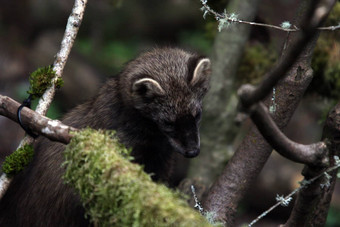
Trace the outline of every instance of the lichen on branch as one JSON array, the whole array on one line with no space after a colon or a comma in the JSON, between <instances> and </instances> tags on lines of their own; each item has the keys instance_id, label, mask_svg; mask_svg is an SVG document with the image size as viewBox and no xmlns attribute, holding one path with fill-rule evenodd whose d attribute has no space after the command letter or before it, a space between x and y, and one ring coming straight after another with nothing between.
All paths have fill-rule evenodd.
<instances>
[{"instance_id":1,"label":"lichen on branch","mask_svg":"<svg viewBox=\"0 0 340 227\"><path fill-rule=\"evenodd\" d=\"M198 213L187 205L178 192L174 192L163 185L157 184L152 181L149 175L145 173L140 165L131 163L130 152L122 145L117 140L113 132L96 131L91 129L87 129L76 133L67 147L65 151L65 161L63 165L67 168L64 177L66 182L74 187L80 196L87 215L95 226L210 226L210 224Z\"/></svg>"}]
</instances>

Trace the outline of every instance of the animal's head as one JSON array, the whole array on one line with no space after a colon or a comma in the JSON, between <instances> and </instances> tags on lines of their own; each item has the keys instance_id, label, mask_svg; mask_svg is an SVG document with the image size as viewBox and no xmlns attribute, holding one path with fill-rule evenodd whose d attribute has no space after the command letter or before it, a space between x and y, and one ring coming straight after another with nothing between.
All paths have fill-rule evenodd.
<instances>
[{"instance_id":1,"label":"animal's head","mask_svg":"<svg viewBox=\"0 0 340 227\"><path fill-rule=\"evenodd\" d=\"M133 106L145 117L151 120L157 125L159 129L166 137L175 150L186 157L194 157L198 155L200 151L199 124L201 119L202 109L202 100L209 87L210 67L210 60L184 51L179 49L157 49L141 56L127 65L128 75L125 82L131 84L128 88Z\"/></svg>"}]
</instances>

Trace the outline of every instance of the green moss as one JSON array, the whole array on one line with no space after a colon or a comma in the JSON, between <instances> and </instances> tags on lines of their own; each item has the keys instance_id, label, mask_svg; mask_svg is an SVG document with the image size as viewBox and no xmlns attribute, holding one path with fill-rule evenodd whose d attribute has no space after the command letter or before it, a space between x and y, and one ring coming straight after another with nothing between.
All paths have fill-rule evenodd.
<instances>
[{"instance_id":1,"label":"green moss","mask_svg":"<svg viewBox=\"0 0 340 227\"><path fill-rule=\"evenodd\" d=\"M26 92L34 97L32 98L37 98L41 97L46 90L46 89L52 85L52 81L55 76L55 72L51 66L47 66L49 67L43 67L39 68L31 74L29 78L30 86L29 91ZM59 87L63 85L63 80L59 77L56 82L56 87Z\"/></svg>"},{"instance_id":2,"label":"green moss","mask_svg":"<svg viewBox=\"0 0 340 227\"><path fill-rule=\"evenodd\" d=\"M64 84L64 80L60 77L58 77L56 81L55 85L57 88L61 88Z\"/></svg>"},{"instance_id":3,"label":"green moss","mask_svg":"<svg viewBox=\"0 0 340 227\"><path fill-rule=\"evenodd\" d=\"M2 166L2 171L8 175L8 176L12 176L18 173L22 170L29 164L33 157L34 151L32 146L30 145L25 145L25 146L18 149L11 154L12 155L7 156Z\"/></svg>"},{"instance_id":4,"label":"green moss","mask_svg":"<svg viewBox=\"0 0 340 227\"><path fill-rule=\"evenodd\" d=\"M143 171L141 166L131 163L130 152L119 143L112 132L104 132L87 129L75 134L65 151L65 160L66 171L64 177L65 181L75 187L80 196L88 216L95 226L177 226L209 226L206 220L199 214L191 208L180 198L180 194L172 191L165 186L152 182L150 176Z\"/></svg>"}]
</instances>

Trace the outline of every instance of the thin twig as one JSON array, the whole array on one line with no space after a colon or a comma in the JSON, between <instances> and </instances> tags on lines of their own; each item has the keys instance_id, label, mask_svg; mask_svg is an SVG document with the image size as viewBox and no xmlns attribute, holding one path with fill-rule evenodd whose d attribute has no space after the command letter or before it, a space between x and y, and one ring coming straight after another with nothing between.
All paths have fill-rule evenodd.
<instances>
[{"instance_id":1,"label":"thin twig","mask_svg":"<svg viewBox=\"0 0 340 227\"><path fill-rule=\"evenodd\" d=\"M199 210L200 214L203 215L205 214L203 213L205 213L203 208L201 204L198 199L194 185L191 185L191 190L193 194L194 198L195 204L194 208Z\"/></svg>"},{"instance_id":2,"label":"thin twig","mask_svg":"<svg viewBox=\"0 0 340 227\"><path fill-rule=\"evenodd\" d=\"M230 14L229 16L226 12L220 13L219 13L210 8L211 7L207 4L207 0L201 0L202 6L203 4L202 11L204 11L204 18L208 13L214 16L217 21L225 20L226 21L230 23L237 23L251 25L256 26L267 27L273 29L280 30L286 32L296 32L301 31L301 28L299 28L295 25L290 24L288 21L282 23L280 26L262 23L253 22L249 21L242 20L235 17L235 14ZM337 25L325 27L320 27L316 28L316 29L324 31L334 31L338 29L340 29L340 23Z\"/></svg>"},{"instance_id":3,"label":"thin twig","mask_svg":"<svg viewBox=\"0 0 340 227\"><path fill-rule=\"evenodd\" d=\"M293 191L291 193L284 197L284 200L288 200L290 198L295 194L303 189L307 187L315 181L325 175L326 172L327 174L339 168L340 168L340 161L337 161L335 166L329 168L323 172L316 176L308 180L302 180L304 181L300 182L301 186ZM282 201L279 201L267 210L260 215L255 219L247 226L251 227L253 225L270 212L278 206L282 204ZM334 158L338 160L340 160L339 159L336 155Z\"/></svg>"}]
</instances>

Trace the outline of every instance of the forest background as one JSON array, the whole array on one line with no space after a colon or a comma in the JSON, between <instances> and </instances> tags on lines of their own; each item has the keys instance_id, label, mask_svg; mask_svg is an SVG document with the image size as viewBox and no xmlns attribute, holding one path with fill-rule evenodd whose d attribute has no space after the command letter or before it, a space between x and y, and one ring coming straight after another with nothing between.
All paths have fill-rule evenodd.
<instances>
[{"instance_id":1,"label":"forest background","mask_svg":"<svg viewBox=\"0 0 340 227\"><path fill-rule=\"evenodd\" d=\"M201 3L197 0L181 0L117 1L102 0L89 1L82 26L64 72L65 85L58 93L48 113L51 118L58 119L71 108L93 96L100 85L106 78L117 74L124 64L141 52L157 46L176 46L209 56L213 55L218 31L218 23L208 15L205 21L202 16ZM39 67L52 64L65 28L65 22L73 3L65 0L38 1L24 0L19 2L0 0L0 93L21 101L27 97L29 74ZM225 103L227 111L225 121L228 126L227 136L233 136L221 142L225 156L216 155L220 165L206 167L215 163L205 160L203 155L189 165L188 160L182 160L184 168L178 172L178 177L174 179L174 186L188 173L191 177L201 176L206 184L211 183L238 145L249 128L250 120L241 125L236 124L231 109L235 109L237 102L235 92L240 85L247 82L256 84L275 62L281 52L286 33L278 30L246 25L234 24L221 32L226 36L232 37L234 29L249 28L249 38L243 49L237 69L232 72L234 77L228 98ZM324 120L329 109L339 100L340 88L340 31L331 32L327 31L322 34L318 42L312 64L315 74L312 83L290 122L284 132L288 137L297 142L307 144L320 140ZM248 222L274 203L276 194L286 194L298 187L298 183L302 178L301 174L302 165L296 164L273 153L251 191L245 197L239 209L238 223ZM299 5L301 1L287 0L272 1L262 0L254 11L253 21L278 25L285 21L293 21ZM17 147L24 134L23 130L14 122L0 116L0 162ZM327 226L335 226L340 220L337 214L340 210L340 187L338 183L334 193L328 219ZM262 226L283 223L288 217L291 206L281 207L272 212L264 221ZM211 0L208 5L220 12L229 5L227 0L215 1ZM340 7L338 2L328 23L333 26L340 22ZM202 169L213 169L208 177ZM202 142L204 143L205 128L203 124L202 131ZM244 12L235 12L241 19ZM202 149L202 154L209 152Z\"/></svg>"}]
</instances>

